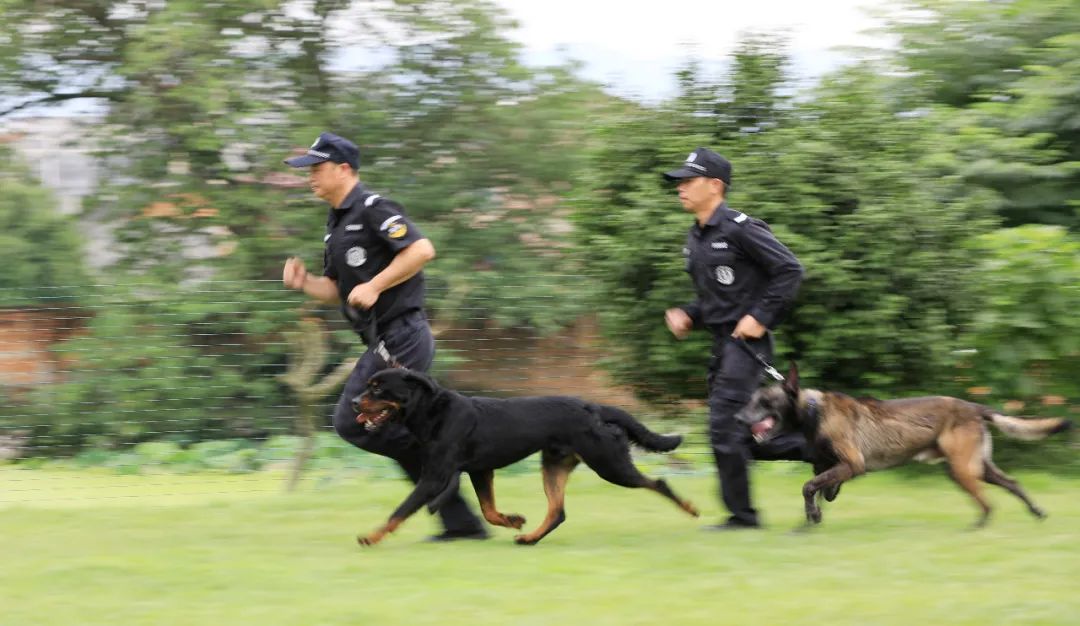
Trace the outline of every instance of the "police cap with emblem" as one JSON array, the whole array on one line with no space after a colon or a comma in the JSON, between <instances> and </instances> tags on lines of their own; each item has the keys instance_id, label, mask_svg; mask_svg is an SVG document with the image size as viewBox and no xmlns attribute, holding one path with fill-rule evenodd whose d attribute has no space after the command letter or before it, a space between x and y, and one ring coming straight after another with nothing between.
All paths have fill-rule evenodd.
<instances>
[{"instance_id":1,"label":"police cap with emblem","mask_svg":"<svg viewBox=\"0 0 1080 626\"><path fill-rule=\"evenodd\" d=\"M732 167L730 162L722 156L704 147L700 147L688 155L681 168L664 173L664 178L669 181L673 181L696 177L704 177L720 179L730 188L731 183Z\"/></svg>"},{"instance_id":2,"label":"police cap with emblem","mask_svg":"<svg viewBox=\"0 0 1080 626\"><path fill-rule=\"evenodd\" d=\"M306 154L284 160L285 163L293 167L305 167L327 161L349 164L354 170L358 170L359 158L359 149L354 143L333 133L323 132L307 151Z\"/></svg>"}]
</instances>

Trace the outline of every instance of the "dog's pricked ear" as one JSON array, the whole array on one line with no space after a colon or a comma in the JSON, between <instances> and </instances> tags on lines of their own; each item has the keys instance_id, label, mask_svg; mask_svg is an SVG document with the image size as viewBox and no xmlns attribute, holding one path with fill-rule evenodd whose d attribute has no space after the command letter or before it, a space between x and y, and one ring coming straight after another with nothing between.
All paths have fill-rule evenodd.
<instances>
[{"instance_id":1,"label":"dog's pricked ear","mask_svg":"<svg viewBox=\"0 0 1080 626\"><path fill-rule=\"evenodd\" d=\"M790 364L788 374L783 384L784 390L793 395L797 396L799 392L799 384L798 367L796 361L791 361Z\"/></svg>"},{"instance_id":2,"label":"dog's pricked ear","mask_svg":"<svg viewBox=\"0 0 1080 626\"><path fill-rule=\"evenodd\" d=\"M438 387L432 378L422 373L410 370L406 370L405 380L418 382L423 387L430 393L434 394L438 392Z\"/></svg>"}]
</instances>

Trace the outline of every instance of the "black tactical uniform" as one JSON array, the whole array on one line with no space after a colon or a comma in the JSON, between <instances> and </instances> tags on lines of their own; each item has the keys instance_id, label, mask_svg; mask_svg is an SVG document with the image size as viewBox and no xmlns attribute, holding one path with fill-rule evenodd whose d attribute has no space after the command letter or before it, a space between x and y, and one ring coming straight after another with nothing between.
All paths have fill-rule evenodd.
<instances>
[{"instance_id":1,"label":"black tactical uniform","mask_svg":"<svg viewBox=\"0 0 1080 626\"><path fill-rule=\"evenodd\" d=\"M751 458L808 460L805 439L798 433L783 434L760 446L756 445L747 426L736 421L734 415L750 398L761 382L762 366L734 342L731 335L738 321L747 313L771 331L778 324L800 285L803 269L794 255L777 240L764 222L732 209L723 201L703 226L695 222L689 231L684 250L687 271L691 276L698 299L681 307L692 319L695 327L708 329L714 337L708 377L710 414L709 435L720 479L722 500L732 515L729 524L751 526L758 525L757 514L750 501L747 465ZM704 176L721 179L730 186L731 166L722 156L700 147L689 156L682 168L664 175L669 180ZM772 361L772 337L767 332L762 338L746 340L753 350Z\"/></svg>"},{"instance_id":2,"label":"black tactical uniform","mask_svg":"<svg viewBox=\"0 0 1080 626\"><path fill-rule=\"evenodd\" d=\"M354 329L365 341L367 348L347 380L334 412L332 425L340 436L359 448L395 459L414 483L419 479L422 465L421 445L402 424L385 423L376 432L367 432L357 421L350 401L363 391L369 378L377 371L388 367L391 358L403 367L427 372L434 358L435 342L424 311L425 282L421 272L381 293L371 311L362 311L347 304L347 297L357 285L368 282L387 267L403 249L424 238L420 231L405 215L400 205L369 191L357 182L338 208L330 208L326 225L323 274L336 282L344 314ZM358 150L351 142L331 133L323 133L305 156L285 160L292 166L301 167L327 160L350 164L356 170L358 163ZM455 492L438 510L447 532L439 538L450 539L461 536L478 537L486 534L481 523L469 509L459 493Z\"/></svg>"}]
</instances>

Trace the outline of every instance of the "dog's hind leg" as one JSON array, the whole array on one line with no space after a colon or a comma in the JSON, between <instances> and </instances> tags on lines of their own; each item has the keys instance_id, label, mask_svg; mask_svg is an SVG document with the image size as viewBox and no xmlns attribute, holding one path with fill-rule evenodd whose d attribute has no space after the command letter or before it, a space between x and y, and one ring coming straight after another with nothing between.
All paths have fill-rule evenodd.
<instances>
[{"instance_id":1,"label":"dog's hind leg","mask_svg":"<svg viewBox=\"0 0 1080 626\"><path fill-rule=\"evenodd\" d=\"M950 477L974 498L982 511L974 526L981 529L988 522L992 509L981 490L978 479L984 476L984 462L981 452L983 430L980 424L958 426L947 430L938 438L938 445L948 460Z\"/></svg>"},{"instance_id":2,"label":"dog's hind leg","mask_svg":"<svg viewBox=\"0 0 1080 626\"><path fill-rule=\"evenodd\" d=\"M620 447L613 447L612 443L601 445L580 445L576 448L584 462L602 478L613 484L629 488L645 488L655 492L673 501L683 510L696 518L700 513L692 503L677 496L663 479L652 479L641 473L633 463L627 442L623 441Z\"/></svg>"},{"instance_id":3,"label":"dog's hind leg","mask_svg":"<svg viewBox=\"0 0 1080 626\"><path fill-rule=\"evenodd\" d=\"M546 517L534 531L514 537L517 544L531 545L536 543L560 525L566 518L564 504L565 487L570 474L579 462L578 458L573 455L560 455L544 450L541 455L542 473L544 488L548 501L548 509Z\"/></svg>"},{"instance_id":4,"label":"dog's hind leg","mask_svg":"<svg viewBox=\"0 0 1080 626\"><path fill-rule=\"evenodd\" d=\"M1030 512L1038 518L1042 519L1046 517L1046 513L1032 501L1026 493L1020 486L1017 481L1004 473L988 458L984 458L983 463L983 480L988 483L1000 486L1019 498L1028 506Z\"/></svg>"},{"instance_id":5,"label":"dog's hind leg","mask_svg":"<svg viewBox=\"0 0 1080 626\"><path fill-rule=\"evenodd\" d=\"M494 472L490 471L468 472L478 498L483 516L490 524L516 529L520 529L526 521L524 517L516 514L503 514L496 509L493 485Z\"/></svg>"}]
</instances>

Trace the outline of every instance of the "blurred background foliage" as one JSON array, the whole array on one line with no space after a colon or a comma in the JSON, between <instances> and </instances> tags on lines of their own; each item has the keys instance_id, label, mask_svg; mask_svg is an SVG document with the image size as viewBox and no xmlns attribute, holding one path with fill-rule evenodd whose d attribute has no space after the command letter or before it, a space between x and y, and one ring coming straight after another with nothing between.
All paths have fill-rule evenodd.
<instances>
[{"instance_id":1,"label":"blurred background foliage","mask_svg":"<svg viewBox=\"0 0 1080 626\"><path fill-rule=\"evenodd\" d=\"M105 174L79 217L54 217L48 195L5 150L0 161L4 307L34 307L21 289L42 289L50 302L95 310L84 331L54 348L60 355L92 355L94 364L67 379L4 403L8 423L28 422L47 449L73 450L87 442L139 442L163 432L161 425L121 418L101 398L121 398L131 408L168 400L177 440L258 435L289 400L286 389L272 378L289 356L282 336L304 315L335 316L270 283L240 294L230 281L279 280L282 260L292 253L319 267L325 213L280 160L328 128L359 142L363 182L402 203L440 253L428 271L430 310L438 323L529 327L543 336L587 315L598 315L613 379L655 405L702 397L708 337L676 343L663 326L662 310L693 298L680 253L689 219L659 175L701 144L725 153L736 166L730 204L767 221L809 270L797 304L778 336L778 359L794 358L815 386L886 396L919 392L956 394L992 404L1015 401L1028 412L1067 414L1080 395L1080 255L1080 5L1071 0L906 0L885 25L896 47L867 51L807 89L794 84L785 39L774 33L746 33L718 79L692 57L678 73L679 94L660 103L617 97L579 76L577 65L526 66L506 15L487 0L395 0L379 4L346 0L205 2L0 0L0 114L9 115L92 97L104 114L86 133ZM111 245L117 260L102 271L83 266L79 247ZM115 240L106 244L78 237L82 219L109 223ZM155 348L137 331L166 319L170 340ZM344 68L341 50L365 50L370 63ZM355 354L356 340L338 330L335 356ZM49 410L59 401L78 407L78 419Z\"/></svg>"}]
</instances>

